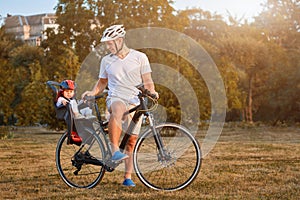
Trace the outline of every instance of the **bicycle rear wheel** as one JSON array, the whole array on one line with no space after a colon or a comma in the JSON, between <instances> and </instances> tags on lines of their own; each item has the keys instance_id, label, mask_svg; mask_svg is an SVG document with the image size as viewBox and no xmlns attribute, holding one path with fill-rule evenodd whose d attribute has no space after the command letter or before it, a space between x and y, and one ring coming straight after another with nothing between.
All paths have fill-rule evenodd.
<instances>
[{"instance_id":1,"label":"bicycle rear wheel","mask_svg":"<svg viewBox=\"0 0 300 200\"><path fill-rule=\"evenodd\" d=\"M71 187L82 188L92 188L96 186L101 180L105 173L105 169L100 164L104 157L104 152L105 150L102 142L99 138L94 132L94 131L88 128L84 128L84 137L82 137L82 145L78 146L74 144L67 144L68 135L67 132L63 134L58 142L56 150L56 164L58 172L62 179L67 185Z\"/></svg>"},{"instance_id":2,"label":"bicycle rear wheel","mask_svg":"<svg viewBox=\"0 0 300 200\"><path fill-rule=\"evenodd\" d=\"M137 141L134 151L134 167L138 177L143 184L155 190L164 190L173 191L182 189L188 186L196 177L200 170L201 164L201 150L197 141L189 131L180 125L169 123L167 124L162 124L155 127L156 131L160 134L167 154L168 159L162 159L157 147L152 131L153 130L147 130Z\"/></svg>"}]
</instances>

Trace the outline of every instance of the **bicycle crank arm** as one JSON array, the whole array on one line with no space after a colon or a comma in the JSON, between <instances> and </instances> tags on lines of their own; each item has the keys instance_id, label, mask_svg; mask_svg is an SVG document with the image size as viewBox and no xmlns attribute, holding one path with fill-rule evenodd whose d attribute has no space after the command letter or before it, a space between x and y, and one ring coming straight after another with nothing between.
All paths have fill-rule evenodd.
<instances>
[{"instance_id":1,"label":"bicycle crank arm","mask_svg":"<svg viewBox=\"0 0 300 200\"><path fill-rule=\"evenodd\" d=\"M85 164L90 164L98 166L104 166L104 165L103 161L97 159L91 158L85 158L84 161Z\"/></svg>"},{"instance_id":2,"label":"bicycle crank arm","mask_svg":"<svg viewBox=\"0 0 300 200\"><path fill-rule=\"evenodd\" d=\"M122 163L122 161L116 162L114 162L109 160L109 161L106 162L104 166L105 170L109 172L113 172L114 171L116 167L120 166L118 165Z\"/></svg>"}]
</instances>

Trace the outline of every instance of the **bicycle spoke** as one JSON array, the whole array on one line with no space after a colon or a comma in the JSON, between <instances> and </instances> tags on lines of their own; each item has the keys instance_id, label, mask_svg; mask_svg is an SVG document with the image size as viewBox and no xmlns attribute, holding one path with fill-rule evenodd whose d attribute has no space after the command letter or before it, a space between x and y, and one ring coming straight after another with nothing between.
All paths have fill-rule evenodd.
<instances>
[{"instance_id":1,"label":"bicycle spoke","mask_svg":"<svg viewBox=\"0 0 300 200\"><path fill-rule=\"evenodd\" d=\"M71 187L86 188L91 188L95 186L102 178L105 172L103 167L101 166L90 164L85 164L84 160L87 152L89 152L88 154L93 156L93 158L102 159L104 155L104 151L103 146L101 142L93 133L87 132L89 139L83 141L83 146L79 147L75 145L68 145L66 141L67 139L67 134L65 133L61 138L58 144L56 155L56 160L57 168L61 177L65 183ZM92 140L89 138L93 138ZM86 145L85 141L87 141Z\"/></svg>"},{"instance_id":2,"label":"bicycle spoke","mask_svg":"<svg viewBox=\"0 0 300 200\"><path fill-rule=\"evenodd\" d=\"M170 124L158 126L156 131L161 134L161 138L163 142L167 157L163 159L161 158L151 131L146 132L138 141L134 153L134 165L138 176L145 185L154 189L163 190L176 190L184 188L192 182L200 170L201 162L201 153L199 145L192 135L184 129L177 125Z\"/></svg>"}]
</instances>

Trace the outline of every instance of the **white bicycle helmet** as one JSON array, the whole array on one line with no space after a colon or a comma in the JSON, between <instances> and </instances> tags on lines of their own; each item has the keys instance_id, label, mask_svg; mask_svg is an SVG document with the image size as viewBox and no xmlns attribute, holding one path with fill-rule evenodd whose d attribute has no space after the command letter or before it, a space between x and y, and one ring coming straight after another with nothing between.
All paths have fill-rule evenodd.
<instances>
[{"instance_id":1,"label":"white bicycle helmet","mask_svg":"<svg viewBox=\"0 0 300 200\"><path fill-rule=\"evenodd\" d=\"M113 25L109 27L103 32L103 35L101 39L101 42L104 42L114 40L118 38L124 37L126 33L125 29L123 25Z\"/></svg>"}]
</instances>

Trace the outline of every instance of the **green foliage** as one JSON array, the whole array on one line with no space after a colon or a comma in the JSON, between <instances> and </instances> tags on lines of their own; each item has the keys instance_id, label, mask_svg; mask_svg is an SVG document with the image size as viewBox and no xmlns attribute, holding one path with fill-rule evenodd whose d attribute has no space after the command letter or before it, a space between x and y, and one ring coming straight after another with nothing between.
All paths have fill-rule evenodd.
<instances>
[{"instance_id":1,"label":"green foliage","mask_svg":"<svg viewBox=\"0 0 300 200\"><path fill-rule=\"evenodd\" d=\"M48 111L44 105L46 104L45 100L46 100L45 96L47 95L45 85L45 77L41 74L43 73L41 67L39 63L33 63L29 65L29 68L31 72L31 77L32 81L22 89L21 97L22 101L16 106L15 111L17 113L18 121L18 125L33 125L36 123L40 123L45 122L44 118L44 114Z\"/></svg>"},{"instance_id":2,"label":"green foliage","mask_svg":"<svg viewBox=\"0 0 300 200\"><path fill-rule=\"evenodd\" d=\"M95 15L100 22L106 27L112 24L126 24L126 28L132 28L154 26L171 28L177 30L183 27L185 22L185 18L174 15L175 10L171 5L168 0L159 0L161 1L153 0L116 0L112 1L106 0L98 0L95 4Z\"/></svg>"},{"instance_id":3,"label":"green foliage","mask_svg":"<svg viewBox=\"0 0 300 200\"><path fill-rule=\"evenodd\" d=\"M300 111L299 107L300 103L299 92L299 76L300 60L299 56L300 36L299 32L300 30L300 14L299 0L269 0L264 4L265 10L255 18L255 25L261 29L263 34L268 42L269 49L271 49L270 54L273 62L271 67L272 73L270 73L267 80L268 82L267 94L262 100L262 106L258 109L257 118L272 121L276 124L280 121L288 120L293 121L299 121ZM278 114L276 115L267 115L268 110L272 110Z\"/></svg>"},{"instance_id":4,"label":"green foliage","mask_svg":"<svg viewBox=\"0 0 300 200\"><path fill-rule=\"evenodd\" d=\"M24 67L28 68L31 63L36 62L42 62L43 56L43 49L31 46L26 45L22 45L12 50L9 55L10 61L14 67Z\"/></svg>"},{"instance_id":5,"label":"green foliage","mask_svg":"<svg viewBox=\"0 0 300 200\"><path fill-rule=\"evenodd\" d=\"M240 101L246 103L242 106L245 108L245 120L249 122L253 122L253 114L254 106L259 106L257 101L254 100L254 97L257 98L261 95L264 95L264 90L260 87L264 87L266 79L269 73L269 70L272 65L268 47L266 43L258 37L259 33L253 36L250 34L247 35L243 32L255 33L256 29L249 26L243 26L228 33L229 37L227 36L220 38L220 55L226 59L233 64L237 71L241 72L239 77L242 91L240 92L247 94L246 99Z\"/></svg>"},{"instance_id":6,"label":"green foliage","mask_svg":"<svg viewBox=\"0 0 300 200\"><path fill-rule=\"evenodd\" d=\"M258 15L255 19L255 23L258 27L262 28L269 40L273 40L279 44L285 47L289 48L291 47L296 48L300 46L299 36L300 26L300 11L299 0L268 0L264 5L265 8L263 12Z\"/></svg>"},{"instance_id":7,"label":"green foliage","mask_svg":"<svg viewBox=\"0 0 300 200\"><path fill-rule=\"evenodd\" d=\"M48 52L46 57L45 58L45 67L47 71L48 76L51 80L59 82L65 79L74 79L75 81L76 75L80 67L80 63L79 62L78 57L72 49L66 47L60 46L58 46L54 51L50 51Z\"/></svg>"},{"instance_id":8,"label":"green foliage","mask_svg":"<svg viewBox=\"0 0 300 200\"><path fill-rule=\"evenodd\" d=\"M57 23L60 24L58 34L49 36L55 38L50 38L50 40L54 40L57 45L63 45L70 48L74 49L74 50L80 61L83 61L85 57L86 57L90 50L90 46L99 40L99 27L94 25L100 25L99 21L96 21L94 17L94 13L92 9L95 6L93 1L80 0L76 1L68 0L60 0L57 5L56 15L58 16Z\"/></svg>"},{"instance_id":9,"label":"green foliage","mask_svg":"<svg viewBox=\"0 0 300 200\"><path fill-rule=\"evenodd\" d=\"M12 50L20 45L19 41L15 41L13 36L11 35L5 34L5 29L2 27L0 30L0 72L1 70L0 77L0 89L1 93L0 98L0 114L3 115L3 121L2 123L6 124L10 124L9 117L10 119L13 115L13 110L11 104L13 102L15 95L15 73L16 69L14 68L9 60L9 55Z\"/></svg>"},{"instance_id":10,"label":"green foliage","mask_svg":"<svg viewBox=\"0 0 300 200\"><path fill-rule=\"evenodd\" d=\"M2 59L0 59L0 71L1 69L0 78L0 89L1 93L0 98L0 106L1 104L0 110L0 114L3 115L3 123L8 124L8 118L13 115L13 110L10 105L14 98L14 89L13 84L14 86L14 81L12 78L14 75L14 70L9 65L7 61Z\"/></svg>"}]
</instances>

